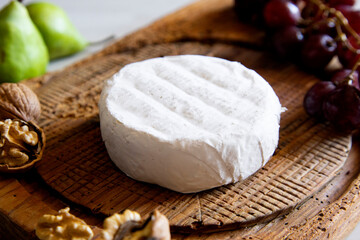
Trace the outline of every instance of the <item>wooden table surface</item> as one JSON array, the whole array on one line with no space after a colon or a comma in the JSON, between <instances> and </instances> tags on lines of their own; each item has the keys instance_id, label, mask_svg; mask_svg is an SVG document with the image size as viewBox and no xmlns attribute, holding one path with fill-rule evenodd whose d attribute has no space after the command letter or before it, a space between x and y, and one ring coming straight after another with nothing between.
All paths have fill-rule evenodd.
<instances>
[{"instance_id":1,"label":"wooden table surface","mask_svg":"<svg viewBox=\"0 0 360 240\"><path fill-rule=\"evenodd\" d=\"M286 214L281 214L270 221L234 230L211 233L199 233L173 234L173 239L332 239L343 239L351 232L360 218L359 186L360 182L359 167L359 141L355 138L348 158L344 165L329 182L303 202L293 208ZM171 43L185 41L212 43L216 42L262 51L264 33L250 26L244 25L238 22L232 8L233 0L202 0L160 20L148 27L128 36L97 54L68 68L61 72L48 74L43 77L30 80L25 83L39 93L42 89L50 84L55 75L73 71L88 63L94 62L113 53L119 53L160 43ZM38 218L45 213L53 213L66 206L71 206L72 213L86 220L88 224L92 225L97 239L104 215L95 213L86 208L71 201L49 187L35 169L24 175L1 175L0 180L0 233L8 239L35 239L34 230Z\"/></svg>"}]
</instances>

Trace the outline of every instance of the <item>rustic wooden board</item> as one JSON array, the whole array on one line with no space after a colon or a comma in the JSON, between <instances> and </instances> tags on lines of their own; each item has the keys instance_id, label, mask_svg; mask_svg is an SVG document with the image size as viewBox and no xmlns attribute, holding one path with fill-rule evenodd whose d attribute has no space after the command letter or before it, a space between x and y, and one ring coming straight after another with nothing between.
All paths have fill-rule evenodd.
<instances>
[{"instance_id":1,"label":"rustic wooden board","mask_svg":"<svg viewBox=\"0 0 360 240\"><path fill-rule=\"evenodd\" d=\"M260 45L264 33L239 23L231 9L232 0L206 0L200 1L125 38L96 55L58 73L53 73L27 82L40 96L44 112L41 122L48 136L48 146L44 160L37 170L45 181L44 183L35 170L24 176L4 176L0 178L0 232L12 239L29 239L34 237L33 232L36 221L41 214L54 212L68 204L74 209L73 213L83 218L94 227L97 239L101 223L106 214L119 210L124 207L135 206L136 210L146 214L156 206L170 217L174 231L189 231L193 228L210 231L256 224L254 227L210 234L173 234L174 239L292 239L337 238L344 237L360 216L359 184L360 180L358 163L359 149L355 146L349 159L345 162L351 141L349 136L341 136L331 132L327 125L319 124L306 116L301 106L303 94L317 79L288 64L275 61L271 55L251 49ZM265 167L245 182L191 195L179 194L156 187L130 180L115 169L104 152L99 133L96 102L101 89L101 83L127 63L156 56L192 53L221 57L241 61L247 66L255 69L269 81L280 96L282 104L290 109L282 117L280 144L275 156ZM122 189L127 193L127 200L120 199ZM82 148L82 144L93 144L94 148ZM122 183L129 187L124 189ZM50 189L50 185L58 191ZM272 218L275 220L263 222Z\"/></svg>"},{"instance_id":2,"label":"rustic wooden board","mask_svg":"<svg viewBox=\"0 0 360 240\"><path fill-rule=\"evenodd\" d=\"M197 230L213 231L219 228L233 228L249 225L272 218L295 207L323 187L337 172L344 165L351 143L350 137L336 134L326 125L318 124L306 115L302 106L302 99L309 86L318 80L288 64L272 61L270 56L261 51L252 50L228 44L218 43L207 44L195 42L184 41L179 43L169 43L147 46L127 53L105 56L76 68L55 75L39 96L43 107L43 116L40 123L45 129L48 138L47 149L42 163L37 170L46 183L73 202L89 208L94 212L98 212L108 215L128 208L137 211L142 215L147 215L154 209L158 209L169 218L172 229L182 232ZM246 181L195 194L181 194L156 186L135 181L124 175L110 160L102 141L99 127L97 103L102 88L103 82L127 63L154 57L175 54L198 54L215 56L239 61L266 77L279 97L281 102L288 110L282 114L279 146L274 156L267 165Z\"/></svg>"}]
</instances>

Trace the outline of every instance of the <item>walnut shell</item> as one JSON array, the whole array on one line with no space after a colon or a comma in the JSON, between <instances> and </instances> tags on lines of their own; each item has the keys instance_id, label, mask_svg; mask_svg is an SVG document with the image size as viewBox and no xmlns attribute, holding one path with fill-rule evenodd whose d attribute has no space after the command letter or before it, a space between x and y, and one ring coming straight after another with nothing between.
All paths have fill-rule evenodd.
<instances>
[{"instance_id":1,"label":"walnut shell","mask_svg":"<svg viewBox=\"0 0 360 240\"><path fill-rule=\"evenodd\" d=\"M29 161L24 164L24 165L12 167L6 164L0 164L0 172L9 173L21 173L31 169L38 162L42 159L42 155L45 148L45 146L46 140L44 131L36 124L32 121L28 122L18 119L16 119L27 125L31 130L36 132L38 136L38 142L34 149L33 153L28 157L30 157Z\"/></svg>"},{"instance_id":2,"label":"walnut shell","mask_svg":"<svg viewBox=\"0 0 360 240\"><path fill-rule=\"evenodd\" d=\"M0 85L0 120L7 119L19 119L23 120L27 122L38 119L40 115L41 111L40 103L38 99L36 94L29 88L23 84L15 83L4 83Z\"/></svg>"},{"instance_id":3,"label":"walnut shell","mask_svg":"<svg viewBox=\"0 0 360 240\"><path fill-rule=\"evenodd\" d=\"M117 219L121 219L122 221L111 219L114 215L108 218L108 219L112 221L104 220L104 229L102 235L104 239L118 240L131 239L142 239L165 240L169 240L171 239L169 223L167 218L157 210L156 210L143 222L137 219L126 218L127 210L122 214L118 215ZM110 226L111 223L118 224L114 226Z\"/></svg>"}]
</instances>

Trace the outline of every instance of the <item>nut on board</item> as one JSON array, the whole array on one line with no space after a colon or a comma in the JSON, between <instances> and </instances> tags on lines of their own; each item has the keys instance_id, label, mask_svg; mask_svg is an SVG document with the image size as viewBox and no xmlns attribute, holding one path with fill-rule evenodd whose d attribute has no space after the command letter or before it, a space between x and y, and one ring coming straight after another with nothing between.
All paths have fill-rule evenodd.
<instances>
[{"instance_id":1,"label":"nut on board","mask_svg":"<svg viewBox=\"0 0 360 240\"><path fill-rule=\"evenodd\" d=\"M138 240L143 239L166 240L171 240L170 233L169 223L166 217L156 210L150 216L150 217L143 222L140 219L140 215L137 213L129 210L125 210L125 212L121 214L115 214L108 218L104 222L104 229L102 233L103 240Z\"/></svg>"},{"instance_id":2,"label":"nut on board","mask_svg":"<svg viewBox=\"0 0 360 240\"><path fill-rule=\"evenodd\" d=\"M4 83L0 85L0 119L21 119L27 122L29 121L33 121L39 118L41 111L40 103L38 99L36 94L29 88L23 84L15 83Z\"/></svg>"},{"instance_id":3,"label":"nut on board","mask_svg":"<svg viewBox=\"0 0 360 240\"><path fill-rule=\"evenodd\" d=\"M5 172L9 173L16 172L23 172L28 170L41 160L45 145L45 133L33 120L39 118L41 112L40 103L35 93L29 88L22 84L10 83L0 84L0 172Z\"/></svg>"},{"instance_id":4,"label":"nut on board","mask_svg":"<svg viewBox=\"0 0 360 240\"><path fill-rule=\"evenodd\" d=\"M47 214L42 216L39 220L37 225L35 231L36 236L41 240L74 240L72 239L81 240L88 240L93 237L93 233L91 228L82 220L69 213L70 209L69 207L60 210L57 215L51 215Z\"/></svg>"},{"instance_id":5,"label":"nut on board","mask_svg":"<svg viewBox=\"0 0 360 240\"><path fill-rule=\"evenodd\" d=\"M113 240L115 235L121 227L121 226L127 222L139 222L141 219L140 214L134 211L126 210L121 214L116 213L109 217L104 220L103 227L102 235L103 239L108 240Z\"/></svg>"},{"instance_id":6,"label":"nut on board","mask_svg":"<svg viewBox=\"0 0 360 240\"><path fill-rule=\"evenodd\" d=\"M27 122L17 119L7 119L5 120L0 120L0 172L23 172L34 166L37 162L41 160L44 149L45 142L45 133L35 123Z\"/></svg>"},{"instance_id":7,"label":"nut on board","mask_svg":"<svg viewBox=\"0 0 360 240\"><path fill-rule=\"evenodd\" d=\"M38 145L39 139L37 132L30 129L28 123L18 120L7 119L4 121L0 121L0 146L1 150L0 155L0 164L5 164L11 167L15 167L25 165L29 160L31 155L36 153L31 151L37 151L36 146Z\"/></svg>"}]
</instances>

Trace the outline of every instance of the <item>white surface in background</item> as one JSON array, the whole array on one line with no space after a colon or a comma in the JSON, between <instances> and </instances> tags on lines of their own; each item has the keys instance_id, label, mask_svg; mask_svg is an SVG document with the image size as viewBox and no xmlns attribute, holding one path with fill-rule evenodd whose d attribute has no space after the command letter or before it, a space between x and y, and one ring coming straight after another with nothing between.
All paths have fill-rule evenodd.
<instances>
[{"instance_id":1,"label":"white surface in background","mask_svg":"<svg viewBox=\"0 0 360 240\"><path fill-rule=\"evenodd\" d=\"M95 41L103 39L109 36L114 35L119 38L149 24L154 21L194 1L195 0L101 0L47 0L64 8L71 20L80 32L90 41ZM58 70L91 54L102 49L105 44L94 47L91 47L80 53L70 57L51 62L48 67L48 71ZM360 222L358 225L346 240L360 240ZM10 0L0 0L0 8L7 4ZM357 0L357 7L360 8L360 0ZM23 0L26 4L34 1Z\"/></svg>"},{"instance_id":2,"label":"white surface in background","mask_svg":"<svg viewBox=\"0 0 360 240\"><path fill-rule=\"evenodd\" d=\"M22 0L26 4L38 1L47 1L62 7L66 12L73 23L80 32L88 41L92 42L101 40L113 35L118 39L140 28L144 27L154 21L194 1L195 0L101 0ZM89 47L84 51L73 56L53 61L48 65L48 71L58 70L98 51L110 43L107 43ZM11 0L0 0L0 8L9 3Z\"/></svg>"},{"instance_id":3,"label":"white surface in background","mask_svg":"<svg viewBox=\"0 0 360 240\"><path fill-rule=\"evenodd\" d=\"M51 2L60 6L65 9L74 24L89 42L101 40L113 35L117 38L122 37L142 27L144 27L154 21L194 1L195 0L101 0L52 0ZM54 61L48 66L48 71L59 69L65 66L100 50L109 43L91 47L72 57Z\"/></svg>"}]
</instances>

